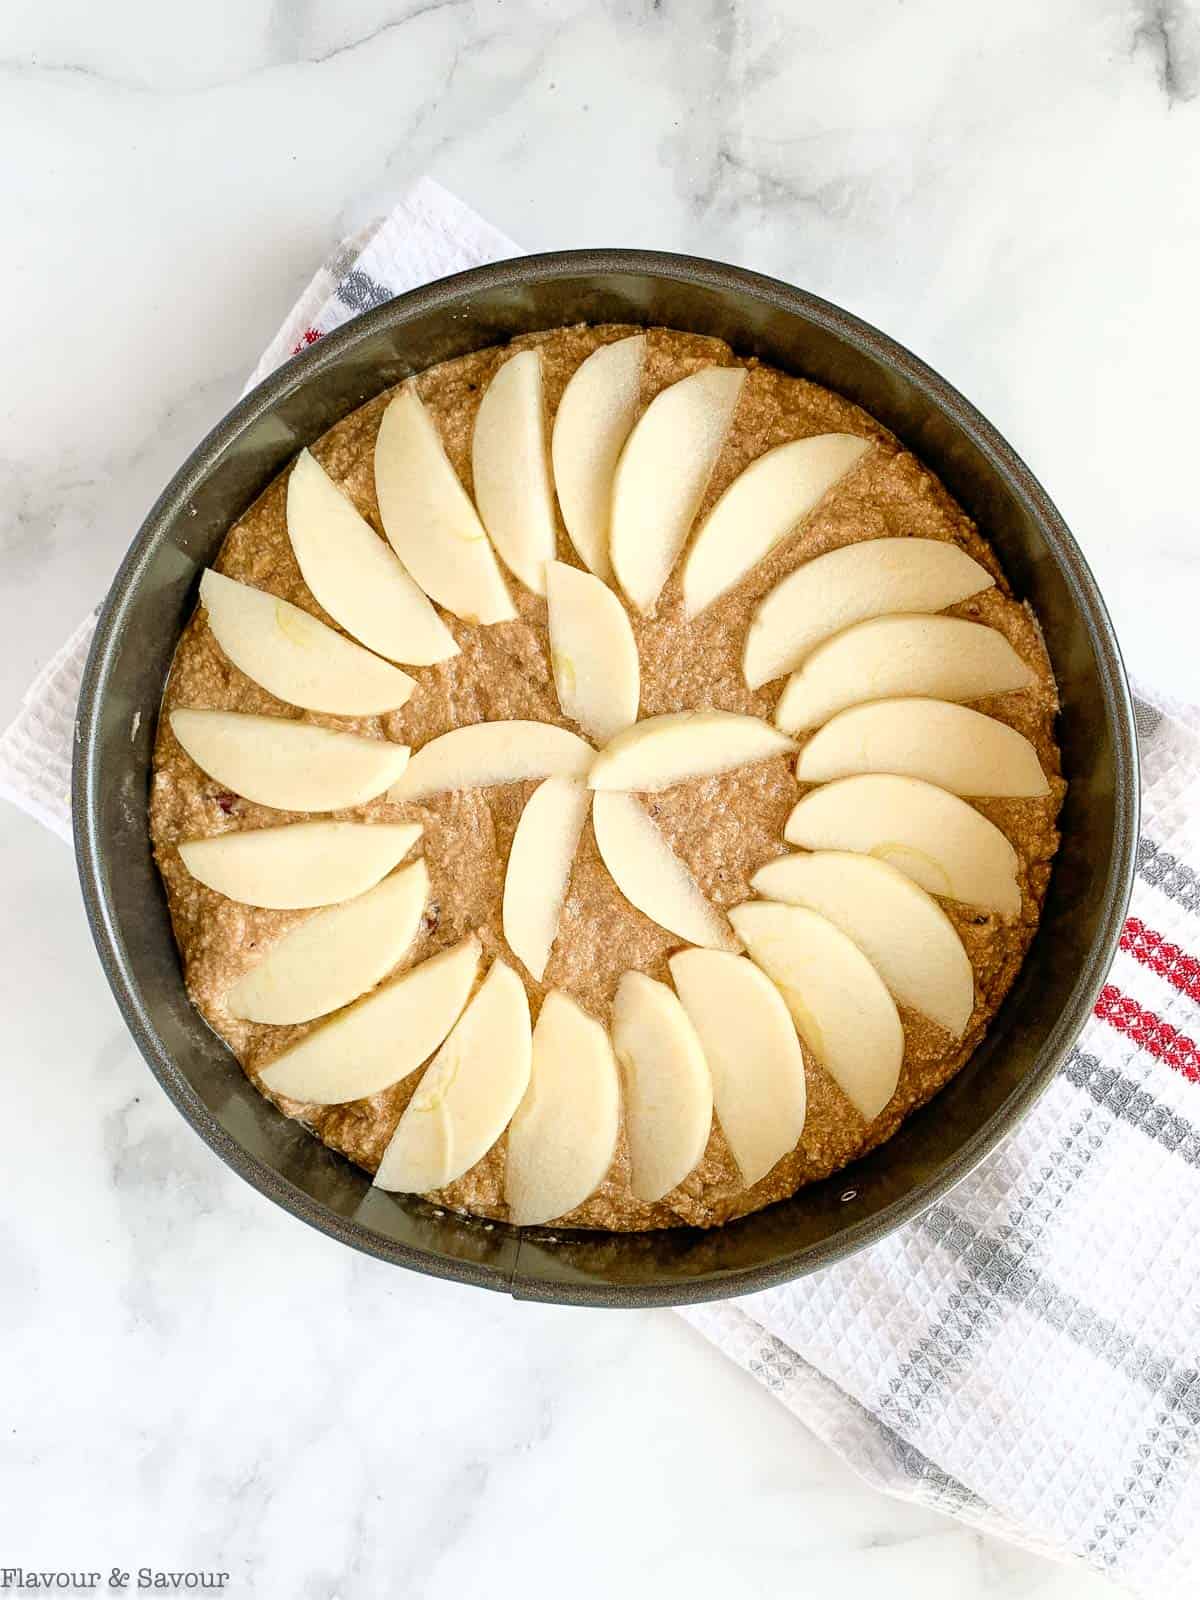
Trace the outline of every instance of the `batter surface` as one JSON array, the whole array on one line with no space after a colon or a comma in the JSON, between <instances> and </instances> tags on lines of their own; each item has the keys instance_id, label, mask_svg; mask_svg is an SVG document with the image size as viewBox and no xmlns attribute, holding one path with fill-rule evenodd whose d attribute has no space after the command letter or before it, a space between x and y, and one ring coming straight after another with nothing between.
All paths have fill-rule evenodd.
<instances>
[{"instance_id":1,"label":"batter surface","mask_svg":"<svg viewBox=\"0 0 1200 1600\"><path fill-rule=\"evenodd\" d=\"M843 431L870 438L874 446L803 524L737 587L691 623L684 620L677 567L652 619L630 614L641 660L641 715L709 708L772 717L783 682L750 691L740 664L750 615L762 597L801 562L856 540L904 536L953 541L996 577L996 586L948 610L1000 630L1036 675L1033 688L972 703L1031 739L1051 786L1045 798L971 802L1006 833L1020 857L1021 913L1012 920L943 900L975 969L976 1009L961 1041L901 1006L906 1045L899 1086L888 1108L868 1126L807 1049L808 1114L800 1145L753 1188L744 1188L715 1119L704 1159L682 1184L656 1205L639 1204L630 1193L624 1133L603 1187L561 1224L626 1231L679 1224L714 1226L786 1196L886 1139L967 1061L1014 979L1036 927L1058 838L1055 823L1064 790L1053 732L1058 697L1036 620L1012 597L989 545L935 477L864 411L832 392L753 362L739 363L725 343L660 328L648 333L641 402L706 364L745 365L747 374L731 429L695 524L749 462L774 446L807 435ZM422 931L403 964L407 968L475 932L488 958L504 957L525 980L534 1019L548 989L562 988L605 1023L620 976L631 967L663 980L680 941L629 905L611 881L586 825L544 983L535 982L508 950L500 927L504 873L513 832L534 782L397 805L382 797L343 816L375 821L420 820L431 891ZM270 714L420 747L440 733L485 719L534 719L566 727L551 672L545 601L510 580L517 619L481 628L442 613L462 653L436 666L409 669L419 686L403 709L379 718L336 718L296 710L245 677L222 653L199 609L182 636L165 692L164 711L184 706ZM257 909L224 898L187 874L176 846L182 841L307 818L257 805L220 789L183 751L163 714L159 721L150 809L151 831L192 1001L254 1080L266 1063L321 1022L277 1028L234 1019L222 997L277 939L315 913ZM780 757L746 769L685 783L645 800L649 810L712 904L726 909L749 897L752 873L784 852L784 821L806 787L796 783L792 758ZM609 325L539 333L432 368L415 381L461 479L471 489L471 430L481 395L497 366L518 348L540 345L550 421L574 369L599 345L641 330ZM287 538L285 473L238 519L215 562L217 571L285 598L335 627L305 586ZM421 1075L416 1074L382 1093L341 1106L319 1107L271 1097L327 1144L373 1172ZM372 467L375 437L391 391L350 415L310 448L376 531L381 531ZM502 1220L505 1138L436 1199L448 1207ZM558 557L580 565L560 523Z\"/></svg>"}]
</instances>

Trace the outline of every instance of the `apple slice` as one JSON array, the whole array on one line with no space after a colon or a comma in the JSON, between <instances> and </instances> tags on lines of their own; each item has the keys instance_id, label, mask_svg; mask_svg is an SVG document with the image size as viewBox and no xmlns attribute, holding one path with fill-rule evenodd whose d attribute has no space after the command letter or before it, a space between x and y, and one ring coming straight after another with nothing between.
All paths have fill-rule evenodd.
<instances>
[{"instance_id":1,"label":"apple slice","mask_svg":"<svg viewBox=\"0 0 1200 1600\"><path fill-rule=\"evenodd\" d=\"M615 574L629 600L644 614L652 611L683 547L725 441L745 376L741 367L705 367L658 393L627 438L614 471L610 531L610 555Z\"/></svg>"},{"instance_id":2,"label":"apple slice","mask_svg":"<svg viewBox=\"0 0 1200 1600\"><path fill-rule=\"evenodd\" d=\"M732 588L815 508L828 491L855 465L870 447L870 441L848 433L830 433L800 439L774 447L752 462L723 492L700 528L682 571L686 615L693 617Z\"/></svg>"},{"instance_id":3,"label":"apple slice","mask_svg":"<svg viewBox=\"0 0 1200 1600\"><path fill-rule=\"evenodd\" d=\"M499 1139L521 1101L529 1082L531 1066L531 1030L525 987L512 969L498 959L422 1078L385 1151L373 1182L382 1189L424 1193L447 1186L475 1165Z\"/></svg>"},{"instance_id":4,"label":"apple slice","mask_svg":"<svg viewBox=\"0 0 1200 1600\"><path fill-rule=\"evenodd\" d=\"M701 1044L683 1006L670 988L637 971L624 973L616 991L612 1023L613 1045L624 1076L626 1120L631 1166L630 1187L636 1199L653 1204L680 1184L702 1159L709 1137L713 1111L712 1079Z\"/></svg>"},{"instance_id":5,"label":"apple slice","mask_svg":"<svg viewBox=\"0 0 1200 1600\"><path fill-rule=\"evenodd\" d=\"M591 746L571 731L537 721L501 720L464 726L433 739L418 751L399 782L392 788L389 798L395 801L416 801L444 792L543 778L552 775L585 778L595 754Z\"/></svg>"},{"instance_id":6,"label":"apple slice","mask_svg":"<svg viewBox=\"0 0 1200 1600\"><path fill-rule=\"evenodd\" d=\"M764 974L744 956L690 949L672 957L669 964L682 1004L697 1034L711 1073L715 1113L745 1185L750 1187L766 1176L783 1156L794 1150L803 1132L806 1114L806 1083L804 1061L796 1033L780 993Z\"/></svg>"},{"instance_id":7,"label":"apple slice","mask_svg":"<svg viewBox=\"0 0 1200 1600\"><path fill-rule=\"evenodd\" d=\"M375 482L381 518L389 542L404 566L428 596L465 621L489 624L513 619L515 612L492 548L473 505L447 457L435 425L414 389L406 384L392 400L384 414L377 439L374 460Z\"/></svg>"},{"instance_id":8,"label":"apple slice","mask_svg":"<svg viewBox=\"0 0 1200 1600\"><path fill-rule=\"evenodd\" d=\"M956 1039L964 1034L974 1008L974 973L956 929L934 899L897 869L870 856L837 851L790 855L767 864L754 875L751 886L765 898L815 910L841 930L867 956L896 1000L936 1022Z\"/></svg>"},{"instance_id":9,"label":"apple slice","mask_svg":"<svg viewBox=\"0 0 1200 1600\"><path fill-rule=\"evenodd\" d=\"M704 897L689 870L668 845L661 832L634 796L620 792L600 792L594 794L592 818L596 841L602 859L619 890L631 904L669 932L690 943L718 950L739 949L723 915Z\"/></svg>"},{"instance_id":10,"label":"apple slice","mask_svg":"<svg viewBox=\"0 0 1200 1600\"><path fill-rule=\"evenodd\" d=\"M533 1034L531 1072L528 1086L508 1129L504 1196L512 1224L523 1226L545 1224L570 1212L587 1200L603 1182L615 1154L620 1118L620 1081L606 1029L559 989L545 997Z\"/></svg>"},{"instance_id":11,"label":"apple slice","mask_svg":"<svg viewBox=\"0 0 1200 1600\"><path fill-rule=\"evenodd\" d=\"M786 823L785 836L790 843L812 850L835 849L856 851L888 862L929 892L1007 916L1018 915L1022 898L1017 880L1018 856L1003 832L959 797L918 779L881 774L865 774L840 780L810 791L797 804Z\"/></svg>"},{"instance_id":12,"label":"apple slice","mask_svg":"<svg viewBox=\"0 0 1200 1600\"><path fill-rule=\"evenodd\" d=\"M800 753L795 771L799 782L819 783L860 773L879 772L918 778L961 796L1036 797L1048 793L1048 785L1032 743L1013 728L969 708L934 699L897 697L843 710L813 736Z\"/></svg>"},{"instance_id":13,"label":"apple slice","mask_svg":"<svg viewBox=\"0 0 1200 1600\"><path fill-rule=\"evenodd\" d=\"M885 1108L895 1092L904 1051L904 1034L894 1002L878 972L861 950L828 919L804 907L746 901L729 914L752 959L777 986L807 1047L868 1122ZM738 1037L736 1017L730 1029Z\"/></svg>"},{"instance_id":14,"label":"apple slice","mask_svg":"<svg viewBox=\"0 0 1200 1600\"><path fill-rule=\"evenodd\" d=\"M600 579L555 560L546 569L549 630L553 670L560 706L590 737L604 743L636 720L640 693L640 672L637 648L627 614L619 599Z\"/></svg>"},{"instance_id":15,"label":"apple slice","mask_svg":"<svg viewBox=\"0 0 1200 1600\"><path fill-rule=\"evenodd\" d=\"M789 752L795 744L757 717L718 711L666 713L638 722L614 738L596 758L587 781L592 789L658 792L689 779L726 772Z\"/></svg>"},{"instance_id":16,"label":"apple slice","mask_svg":"<svg viewBox=\"0 0 1200 1600\"><path fill-rule=\"evenodd\" d=\"M264 959L233 985L224 998L231 1015L254 1022L277 1025L303 1023L347 1004L378 984L406 955L420 926L429 886L426 864L419 859L353 900L316 915L274 944Z\"/></svg>"},{"instance_id":17,"label":"apple slice","mask_svg":"<svg viewBox=\"0 0 1200 1600\"><path fill-rule=\"evenodd\" d=\"M867 619L818 645L788 680L774 716L778 727L790 733L815 728L841 710L864 701L903 695L918 695L959 702L1026 688L1034 682L1034 675L1002 633L990 627L954 617L900 614Z\"/></svg>"},{"instance_id":18,"label":"apple slice","mask_svg":"<svg viewBox=\"0 0 1200 1600\"><path fill-rule=\"evenodd\" d=\"M574 778L548 777L526 802L512 841L505 878L502 915L505 940L536 980L541 981L552 949L578 843L588 812L591 796L585 786Z\"/></svg>"},{"instance_id":19,"label":"apple slice","mask_svg":"<svg viewBox=\"0 0 1200 1600\"><path fill-rule=\"evenodd\" d=\"M251 906L287 910L316 908L355 898L380 881L408 852L423 832L419 823L367 824L339 821L316 821L225 834L181 843L178 850L185 867L194 878L225 897Z\"/></svg>"},{"instance_id":20,"label":"apple slice","mask_svg":"<svg viewBox=\"0 0 1200 1600\"><path fill-rule=\"evenodd\" d=\"M287 532L303 578L315 599L332 618L369 649L389 659L415 665L429 665L455 656L459 647L422 590L413 581L394 554L306 448L300 453L289 477L287 491Z\"/></svg>"},{"instance_id":21,"label":"apple slice","mask_svg":"<svg viewBox=\"0 0 1200 1600\"><path fill-rule=\"evenodd\" d=\"M204 772L234 792L254 802L280 810L334 811L365 804L397 780L408 764L409 748L384 739L369 739L289 719L204 709L179 709L170 713L170 727L185 751Z\"/></svg>"},{"instance_id":22,"label":"apple slice","mask_svg":"<svg viewBox=\"0 0 1200 1600\"><path fill-rule=\"evenodd\" d=\"M980 564L951 542L916 538L883 538L858 542L830 552L806 563L776 586L759 605L747 635L743 661L745 681L753 689L796 668L811 649L826 638L866 618L895 612L934 613L992 586L995 580Z\"/></svg>"},{"instance_id":23,"label":"apple slice","mask_svg":"<svg viewBox=\"0 0 1200 1600\"><path fill-rule=\"evenodd\" d=\"M616 463L637 415L646 339L639 334L602 346L584 360L566 386L556 414L552 437L552 462L559 504L570 539L587 568L605 583L613 577L609 548L609 529L613 479Z\"/></svg>"},{"instance_id":24,"label":"apple slice","mask_svg":"<svg viewBox=\"0 0 1200 1600\"><path fill-rule=\"evenodd\" d=\"M412 968L366 998L315 1029L265 1067L259 1077L271 1092L311 1104L340 1104L379 1093L414 1072L444 1040L464 1009L477 971L481 952L479 941L474 936Z\"/></svg>"},{"instance_id":25,"label":"apple slice","mask_svg":"<svg viewBox=\"0 0 1200 1600\"><path fill-rule=\"evenodd\" d=\"M495 372L481 400L472 432L472 465L475 497L481 519L500 557L519 580L535 594L545 594L545 564L556 556L557 531L547 451L541 357L535 348L511 356Z\"/></svg>"},{"instance_id":26,"label":"apple slice","mask_svg":"<svg viewBox=\"0 0 1200 1600\"><path fill-rule=\"evenodd\" d=\"M225 655L245 674L282 701L310 710L344 716L375 716L398 708L407 702L415 686L412 677L329 628L302 609L263 591L230 579L210 569L201 577L200 596L213 634Z\"/></svg>"}]
</instances>

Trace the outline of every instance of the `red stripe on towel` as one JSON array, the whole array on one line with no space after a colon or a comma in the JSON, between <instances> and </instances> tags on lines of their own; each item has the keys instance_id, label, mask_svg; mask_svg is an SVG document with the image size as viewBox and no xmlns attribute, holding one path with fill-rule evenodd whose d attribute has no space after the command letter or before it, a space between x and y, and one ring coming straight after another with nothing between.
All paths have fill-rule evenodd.
<instances>
[{"instance_id":1,"label":"red stripe on towel","mask_svg":"<svg viewBox=\"0 0 1200 1600\"><path fill-rule=\"evenodd\" d=\"M1200 1047L1191 1039L1123 993L1114 984L1107 984L1102 990L1094 1010L1097 1017L1109 1024L1168 1066L1193 1082L1200 1082Z\"/></svg>"},{"instance_id":2,"label":"red stripe on towel","mask_svg":"<svg viewBox=\"0 0 1200 1600\"><path fill-rule=\"evenodd\" d=\"M1136 918L1129 918L1125 926L1120 940L1121 948L1196 1003L1200 1004L1200 958L1191 955Z\"/></svg>"}]
</instances>

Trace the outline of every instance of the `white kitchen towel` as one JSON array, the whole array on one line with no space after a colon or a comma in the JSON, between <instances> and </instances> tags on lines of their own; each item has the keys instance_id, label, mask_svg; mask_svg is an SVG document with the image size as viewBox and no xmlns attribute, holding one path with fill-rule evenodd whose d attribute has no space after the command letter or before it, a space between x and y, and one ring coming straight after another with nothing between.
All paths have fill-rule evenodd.
<instances>
[{"instance_id":1,"label":"white kitchen towel","mask_svg":"<svg viewBox=\"0 0 1200 1600\"><path fill-rule=\"evenodd\" d=\"M1200 721L1149 696L1138 708L1144 790L1137 884L1120 954L1090 1023L1051 1088L1003 1147L920 1219L842 1264L765 1294L686 1311L688 1319L880 1489L924 1503L1048 1554L1079 1559L1160 1600L1181 1593L1200 1516L1200 1291L1192 1258L1200 1228L1200 870ZM520 251L442 189L422 181L384 221L345 245L318 274L250 381L360 311L429 278ZM39 675L16 722L0 740L0 792L67 837L73 710L93 623L89 618Z\"/></svg>"}]
</instances>

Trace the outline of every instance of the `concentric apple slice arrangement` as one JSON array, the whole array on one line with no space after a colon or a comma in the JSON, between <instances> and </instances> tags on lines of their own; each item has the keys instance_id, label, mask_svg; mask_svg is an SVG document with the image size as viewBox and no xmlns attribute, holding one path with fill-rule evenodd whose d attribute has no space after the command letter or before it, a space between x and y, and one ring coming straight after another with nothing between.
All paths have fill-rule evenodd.
<instances>
[{"instance_id":1,"label":"concentric apple slice arrangement","mask_svg":"<svg viewBox=\"0 0 1200 1600\"><path fill-rule=\"evenodd\" d=\"M384 1189L443 1192L503 1140L504 1195L511 1221L535 1225L570 1216L609 1181L620 1149L633 1199L652 1206L689 1181L709 1150L715 1120L745 1188L757 1184L804 1141L807 1061L830 1076L866 1126L888 1108L905 1056L904 1010L942 1032L948 1050L967 1034L978 1004L972 963L942 900L1004 919L1022 911L1017 851L970 799L1045 795L1048 781L1027 738L965 702L1029 690L1036 676L1001 632L944 611L992 586L991 574L951 542L915 537L870 538L802 562L757 604L743 644L747 687L781 683L773 722L705 706L639 719L639 659L630 615L652 615L680 561L684 617L695 618L738 586L872 450L870 440L841 432L792 440L753 459L694 526L743 392L743 368L705 366L641 403L644 336L603 344L576 369L548 430L540 351L527 347L499 365L476 411L471 499L412 383L395 393L379 426L373 469L385 542L307 450L292 467L287 494L287 529L304 582L334 628L298 606L210 570L199 593L211 632L230 662L283 703L328 719L380 716L422 693L421 673L460 651L442 612L482 629L513 619L512 582L544 598L554 686L567 727L529 720L456 726L417 749L295 718L178 708L170 714L172 732L199 769L266 808L326 816L182 843L182 863L209 890L251 906L307 911L226 994L230 1015L277 1028L318 1021L257 1074L269 1093L318 1107L369 1097L420 1073L375 1173ZM485 965L477 937L409 965L430 890L416 822L336 818L383 796L400 808L446 793L536 780L508 853L501 920L511 957ZM794 755L800 792L784 833L795 852L764 862L751 883L757 897L726 909L711 903L642 800L679 784ZM635 970L620 979L607 1027L560 988L548 991L533 1021L521 968L540 985L550 960L580 838L590 818L601 861L625 899L681 942L668 962L672 986ZM557 559L559 516L581 565Z\"/></svg>"}]
</instances>

